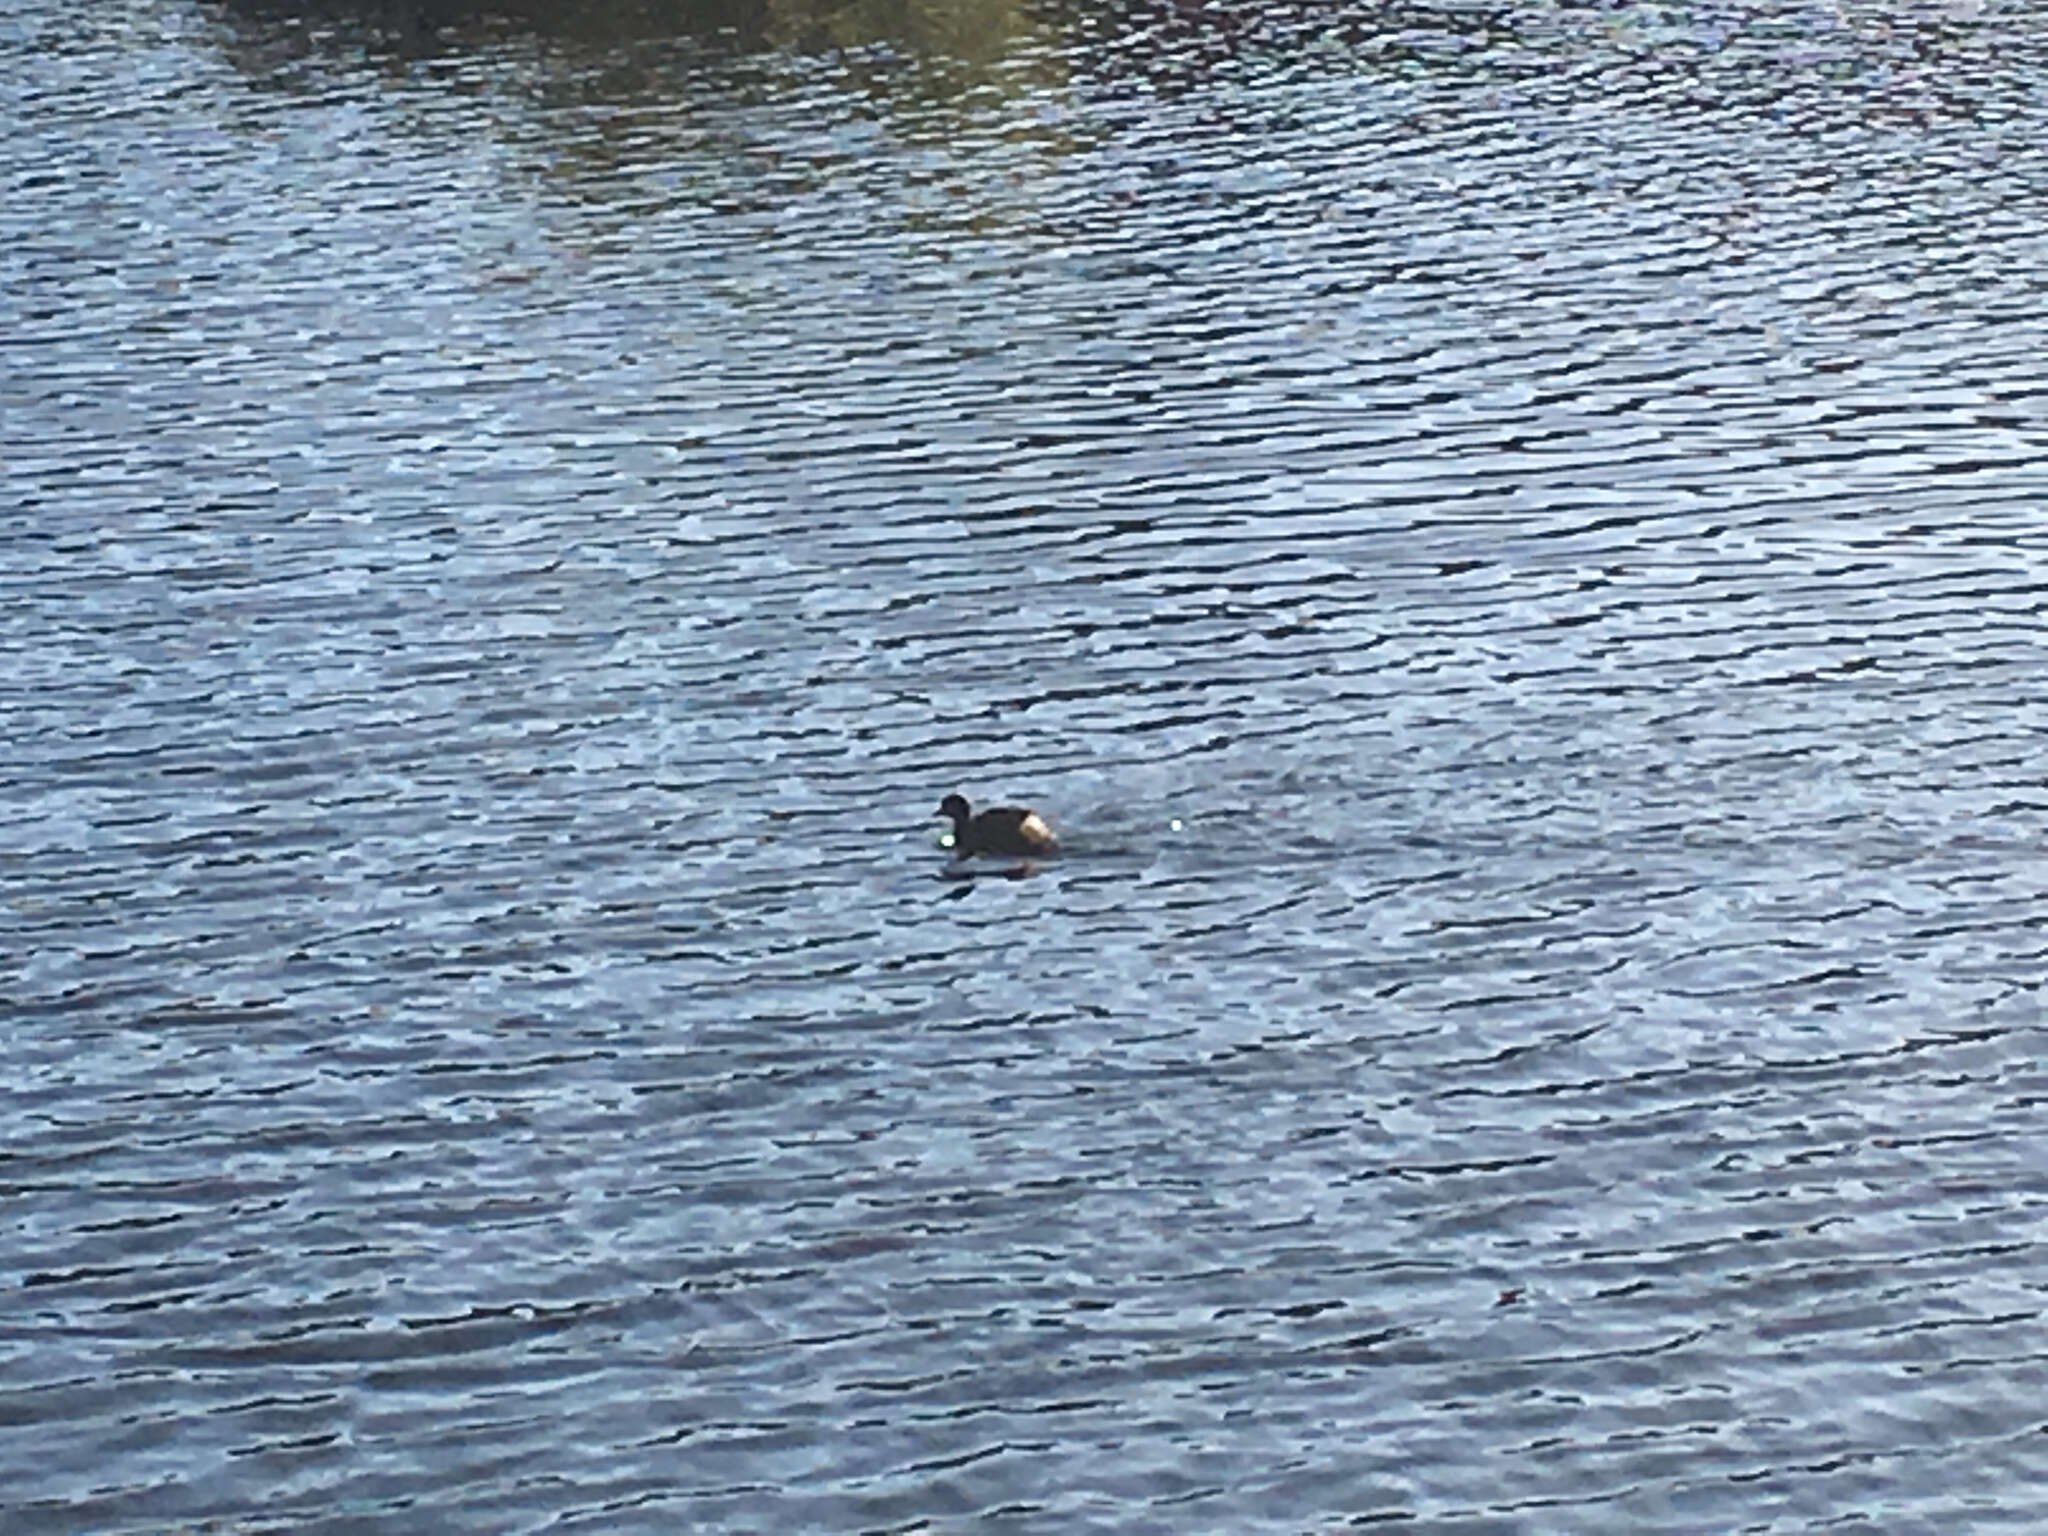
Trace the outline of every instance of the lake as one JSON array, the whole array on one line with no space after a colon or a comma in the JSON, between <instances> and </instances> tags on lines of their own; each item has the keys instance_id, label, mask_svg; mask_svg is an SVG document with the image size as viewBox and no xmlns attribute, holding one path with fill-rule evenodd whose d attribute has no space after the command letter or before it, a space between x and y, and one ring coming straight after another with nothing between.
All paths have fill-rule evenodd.
<instances>
[{"instance_id":1,"label":"lake","mask_svg":"<svg viewBox=\"0 0 2048 1536\"><path fill-rule=\"evenodd\" d=\"M2048 510L2046 16L2016 3L1474 8L1119 5L789 14L742 34L430 23L397 40L353 18L157 0L23 1L1 23L0 814L0 1516L8 1532L473 1530L1594 1531L2029 1529L2048 1485L2043 1334ZM949 792L1041 808L1064 838L1056 861L951 860L932 809Z\"/></svg>"}]
</instances>

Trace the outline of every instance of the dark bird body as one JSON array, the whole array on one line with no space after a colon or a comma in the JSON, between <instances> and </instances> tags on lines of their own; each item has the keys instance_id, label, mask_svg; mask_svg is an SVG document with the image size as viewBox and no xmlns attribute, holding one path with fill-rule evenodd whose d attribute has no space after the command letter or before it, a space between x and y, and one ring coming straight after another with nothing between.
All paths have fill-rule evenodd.
<instances>
[{"instance_id":1,"label":"dark bird body","mask_svg":"<svg viewBox=\"0 0 2048 1536\"><path fill-rule=\"evenodd\" d=\"M972 814L968 801L958 793L946 796L935 814L950 818L954 827L954 853L963 857L978 854L1018 856L1048 856L1057 852L1057 841L1047 823L1033 809L1012 806L992 807Z\"/></svg>"}]
</instances>

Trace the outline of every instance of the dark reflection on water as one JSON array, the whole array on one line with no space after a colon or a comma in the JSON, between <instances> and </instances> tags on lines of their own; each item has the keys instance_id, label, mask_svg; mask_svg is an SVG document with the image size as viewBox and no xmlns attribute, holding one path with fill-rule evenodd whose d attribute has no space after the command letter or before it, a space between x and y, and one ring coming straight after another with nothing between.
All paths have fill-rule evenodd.
<instances>
[{"instance_id":1,"label":"dark reflection on water","mask_svg":"<svg viewBox=\"0 0 2048 1536\"><path fill-rule=\"evenodd\" d=\"M952 66L866 30L812 55L638 37L594 47L452 31L410 54L218 11L146 3L5 21L0 413L0 1002L4 1525L9 1530L386 1527L1219 1529L1944 1528L2027 1523L2040 1481L2041 721L2043 402L2034 352L2047 162L2033 126L2045 31L2020 9L1059 12ZM1069 852L1022 878L951 879L927 811L948 790L1052 811Z\"/></svg>"}]
</instances>

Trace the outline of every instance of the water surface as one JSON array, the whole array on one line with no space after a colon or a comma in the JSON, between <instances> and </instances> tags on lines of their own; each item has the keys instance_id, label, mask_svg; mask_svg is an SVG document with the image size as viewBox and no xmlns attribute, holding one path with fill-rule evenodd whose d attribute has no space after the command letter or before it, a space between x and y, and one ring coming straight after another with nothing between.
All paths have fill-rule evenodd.
<instances>
[{"instance_id":1,"label":"water surface","mask_svg":"<svg viewBox=\"0 0 2048 1536\"><path fill-rule=\"evenodd\" d=\"M0 802L0 1169L11 1261L0 1269L0 1502L9 1530L288 1529L1768 1530L2026 1528L2041 1489L2043 614L2044 23L2019 6L1472 12L1050 10L965 60L866 39L836 53L454 33L416 54L220 10L138 0L77 14L31 3L0 28L0 336ZM950 790L1045 807L1071 853L1023 878L951 878L927 811Z\"/></svg>"}]
</instances>

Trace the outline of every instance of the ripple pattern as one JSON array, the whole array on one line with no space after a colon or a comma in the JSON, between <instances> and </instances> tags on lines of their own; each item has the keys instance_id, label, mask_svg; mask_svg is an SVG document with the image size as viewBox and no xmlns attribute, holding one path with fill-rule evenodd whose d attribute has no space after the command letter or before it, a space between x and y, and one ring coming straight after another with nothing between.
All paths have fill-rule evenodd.
<instances>
[{"instance_id":1,"label":"ripple pattern","mask_svg":"<svg viewBox=\"0 0 2048 1536\"><path fill-rule=\"evenodd\" d=\"M2027 1529L2043 1488L2044 634L2048 413L2036 355L2048 196L2039 102L2048 26L2021 6L1467 11L1050 6L976 79L877 45L787 57L663 39L592 50L456 33L406 62L309 26L154 0L73 13L32 0L0 25L0 730L0 1212L0 1523L7 1530L1886 1530ZM1070 853L1038 871L948 871L924 812L952 788L1054 812Z\"/></svg>"}]
</instances>

